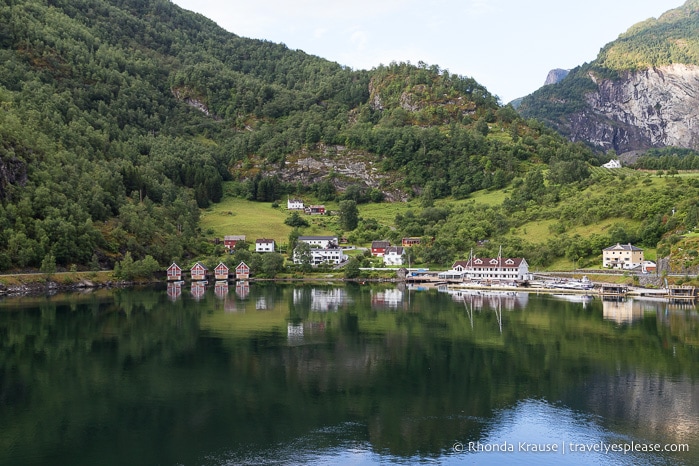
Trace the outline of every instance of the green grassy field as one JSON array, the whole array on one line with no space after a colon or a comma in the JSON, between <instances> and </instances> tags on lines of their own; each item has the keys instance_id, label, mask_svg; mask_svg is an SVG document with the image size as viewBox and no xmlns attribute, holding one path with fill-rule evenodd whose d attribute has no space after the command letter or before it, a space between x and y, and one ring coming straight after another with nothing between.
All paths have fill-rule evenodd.
<instances>
[{"instance_id":1,"label":"green grassy field","mask_svg":"<svg viewBox=\"0 0 699 466\"><path fill-rule=\"evenodd\" d=\"M419 200L413 200L408 202L385 203L371 204L363 204L358 206L359 213L360 217L367 219L373 219L382 225L394 226L396 214L404 214L408 211L411 210L416 213L422 210Z\"/></svg>"},{"instance_id":2,"label":"green grassy field","mask_svg":"<svg viewBox=\"0 0 699 466\"><path fill-rule=\"evenodd\" d=\"M270 202L257 202L234 198L225 198L220 202L202 211L201 220L201 227L208 237L215 237L222 238L227 235L245 235L248 243L254 243L256 239L261 238L273 239L279 244L287 243L289 235L293 228L283 223L291 213L284 202L279 208L273 208ZM337 228L337 218L329 216L310 216L302 214L304 219L311 223L309 227L302 230L302 235L334 235Z\"/></svg>"}]
</instances>

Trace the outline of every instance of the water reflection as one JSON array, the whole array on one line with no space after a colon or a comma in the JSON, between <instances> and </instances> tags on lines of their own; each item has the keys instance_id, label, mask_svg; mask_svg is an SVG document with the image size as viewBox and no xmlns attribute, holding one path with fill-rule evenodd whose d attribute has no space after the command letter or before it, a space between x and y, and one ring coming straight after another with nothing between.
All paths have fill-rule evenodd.
<instances>
[{"instance_id":1,"label":"water reflection","mask_svg":"<svg viewBox=\"0 0 699 466\"><path fill-rule=\"evenodd\" d=\"M334 312L350 302L347 292L344 288L315 288L303 287L293 289L293 300L295 305L304 305L309 307L311 311L322 312Z\"/></svg>"},{"instance_id":2,"label":"water reflection","mask_svg":"<svg viewBox=\"0 0 699 466\"><path fill-rule=\"evenodd\" d=\"M198 296L168 288L0 300L0 464L220 464L389 462L585 464L696 464L699 460L699 323L696 308L677 308L666 302L626 301L611 312L600 298L574 300L559 296L518 293L454 293L389 286L285 286L237 281L235 287L209 286ZM526 452L454 452L454 443L607 443L632 442L688 443L689 453L602 455L591 452L563 456Z\"/></svg>"}]
</instances>

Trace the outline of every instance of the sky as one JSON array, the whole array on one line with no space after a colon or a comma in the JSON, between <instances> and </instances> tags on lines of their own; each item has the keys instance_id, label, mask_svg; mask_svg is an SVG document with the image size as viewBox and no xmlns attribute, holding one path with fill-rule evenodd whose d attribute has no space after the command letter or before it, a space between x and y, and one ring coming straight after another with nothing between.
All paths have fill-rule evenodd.
<instances>
[{"instance_id":1,"label":"sky","mask_svg":"<svg viewBox=\"0 0 699 466\"><path fill-rule=\"evenodd\" d=\"M531 93L543 85L549 71L556 68L570 69L595 59L600 49L638 22L658 17L664 12L682 5L684 0L358 0L172 0L177 6L203 14L225 29L239 36L281 43L294 50L301 50L355 69L368 69L393 62L426 63L459 75L473 78L504 103Z\"/></svg>"}]
</instances>

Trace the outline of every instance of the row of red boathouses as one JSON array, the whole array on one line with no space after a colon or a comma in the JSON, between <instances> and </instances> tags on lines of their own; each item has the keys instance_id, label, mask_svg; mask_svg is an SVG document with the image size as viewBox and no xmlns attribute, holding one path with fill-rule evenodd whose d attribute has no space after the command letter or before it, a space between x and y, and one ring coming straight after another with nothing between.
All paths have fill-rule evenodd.
<instances>
[{"instance_id":1,"label":"row of red boathouses","mask_svg":"<svg viewBox=\"0 0 699 466\"><path fill-rule=\"evenodd\" d=\"M216 280L231 280L229 279L245 280L250 278L250 269L248 265L242 262L236 267L232 274L229 267L222 262L217 265L213 272L213 278L209 269L202 262L197 262L191 268L189 272L191 281L205 281L212 278ZM183 281L183 269L174 262L167 270L167 281Z\"/></svg>"}]
</instances>

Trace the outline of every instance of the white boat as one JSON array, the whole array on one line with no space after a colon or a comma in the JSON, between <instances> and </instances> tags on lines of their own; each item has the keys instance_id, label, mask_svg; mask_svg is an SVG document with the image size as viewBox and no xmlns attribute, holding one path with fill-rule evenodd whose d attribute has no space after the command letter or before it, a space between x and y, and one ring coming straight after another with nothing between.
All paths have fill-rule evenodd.
<instances>
[{"instance_id":1,"label":"white boat","mask_svg":"<svg viewBox=\"0 0 699 466\"><path fill-rule=\"evenodd\" d=\"M587 276L583 276L581 280L568 280L554 283L552 287L562 289L581 290L590 290L594 288L594 284L589 280Z\"/></svg>"}]
</instances>

